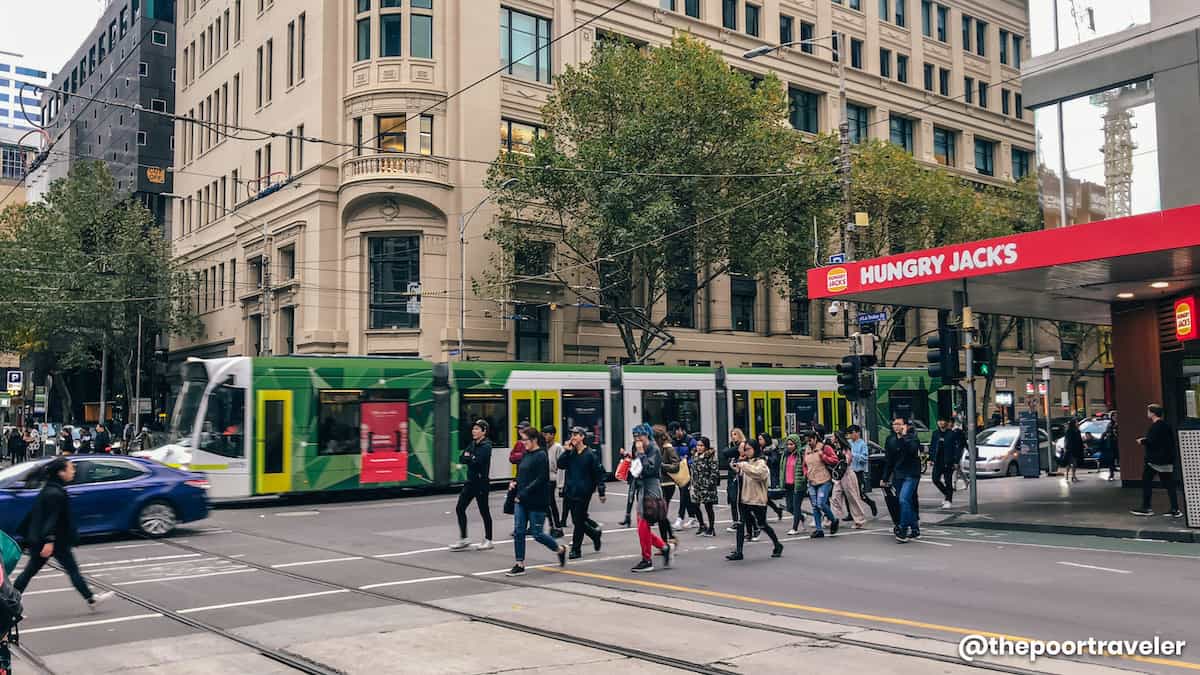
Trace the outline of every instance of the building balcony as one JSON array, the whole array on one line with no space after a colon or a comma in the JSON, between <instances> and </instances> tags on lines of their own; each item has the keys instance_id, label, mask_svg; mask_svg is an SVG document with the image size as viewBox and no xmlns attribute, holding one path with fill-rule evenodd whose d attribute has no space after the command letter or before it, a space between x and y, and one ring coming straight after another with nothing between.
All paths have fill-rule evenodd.
<instances>
[{"instance_id":1,"label":"building balcony","mask_svg":"<svg viewBox=\"0 0 1200 675\"><path fill-rule=\"evenodd\" d=\"M361 181L384 180L399 180L420 182L449 188L449 161L424 155L408 153L382 153L349 158L342 163L341 181L343 185Z\"/></svg>"}]
</instances>

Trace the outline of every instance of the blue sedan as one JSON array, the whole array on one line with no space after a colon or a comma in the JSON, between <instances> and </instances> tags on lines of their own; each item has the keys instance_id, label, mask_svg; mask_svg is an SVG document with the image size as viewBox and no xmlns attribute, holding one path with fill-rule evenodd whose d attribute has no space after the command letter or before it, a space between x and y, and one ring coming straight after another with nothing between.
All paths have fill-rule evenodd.
<instances>
[{"instance_id":1,"label":"blue sedan","mask_svg":"<svg viewBox=\"0 0 1200 675\"><path fill-rule=\"evenodd\" d=\"M80 535L93 535L135 530L152 537L166 536L180 523L196 521L207 517L209 481L201 474L174 469L150 460L103 454L70 456L76 468L75 479L68 486L73 516ZM41 470L50 458L45 458L16 465L0 471L0 530L14 536L22 531L42 483Z\"/></svg>"}]
</instances>

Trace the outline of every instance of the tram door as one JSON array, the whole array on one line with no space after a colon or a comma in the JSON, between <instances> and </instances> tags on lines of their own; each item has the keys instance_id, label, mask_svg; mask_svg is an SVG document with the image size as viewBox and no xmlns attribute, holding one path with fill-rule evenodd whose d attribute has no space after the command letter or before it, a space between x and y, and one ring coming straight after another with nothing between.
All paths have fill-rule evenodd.
<instances>
[{"instance_id":1,"label":"tram door","mask_svg":"<svg viewBox=\"0 0 1200 675\"><path fill-rule=\"evenodd\" d=\"M539 430L546 425L553 425L557 428L560 424L560 395L558 391L552 390L524 390L522 391L512 391L510 395L510 421L512 425L510 447L514 447L519 437L518 428L521 422L526 422ZM562 431L560 428L558 440L561 442Z\"/></svg>"},{"instance_id":2,"label":"tram door","mask_svg":"<svg viewBox=\"0 0 1200 675\"><path fill-rule=\"evenodd\" d=\"M821 392L819 396L821 413L820 422L826 432L844 429L851 424L851 413L849 401L844 397L834 392Z\"/></svg>"},{"instance_id":3,"label":"tram door","mask_svg":"<svg viewBox=\"0 0 1200 675\"><path fill-rule=\"evenodd\" d=\"M755 438L762 433L769 433L773 439L779 439L783 435L785 420L784 391L751 391L750 436Z\"/></svg>"},{"instance_id":4,"label":"tram door","mask_svg":"<svg viewBox=\"0 0 1200 675\"><path fill-rule=\"evenodd\" d=\"M255 436L255 492L260 494L291 492L293 409L293 392L289 390L264 390L257 393Z\"/></svg>"}]
</instances>

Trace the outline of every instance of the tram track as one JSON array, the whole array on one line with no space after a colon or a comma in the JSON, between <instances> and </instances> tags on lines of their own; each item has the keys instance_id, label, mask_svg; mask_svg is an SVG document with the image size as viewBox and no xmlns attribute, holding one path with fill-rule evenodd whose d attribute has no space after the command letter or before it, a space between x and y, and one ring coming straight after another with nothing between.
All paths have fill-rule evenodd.
<instances>
[{"instance_id":1,"label":"tram track","mask_svg":"<svg viewBox=\"0 0 1200 675\"><path fill-rule=\"evenodd\" d=\"M1041 675L1041 671L981 660L967 662L953 656L893 645L882 644L841 636L737 619L617 597L604 596L491 576L476 575L469 578L498 586L514 589L537 589L637 609L652 611L678 618L698 620L869 650L890 655L914 657L942 663L1016 675ZM727 674L732 671L623 647L461 610L448 609L433 603L407 599L362 589L249 561L244 557L234 557L168 539L157 539L158 542L195 553L212 556L297 580L363 594L390 602L400 602L458 615L471 620L535 634L554 639L694 672ZM226 528L230 533L335 554L341 557L375 561L403 569L432 573L440 576L460 574L450 570L398 560L354 553L332 547L293 540L237 528Z\"/></svg>"}]
</instances>

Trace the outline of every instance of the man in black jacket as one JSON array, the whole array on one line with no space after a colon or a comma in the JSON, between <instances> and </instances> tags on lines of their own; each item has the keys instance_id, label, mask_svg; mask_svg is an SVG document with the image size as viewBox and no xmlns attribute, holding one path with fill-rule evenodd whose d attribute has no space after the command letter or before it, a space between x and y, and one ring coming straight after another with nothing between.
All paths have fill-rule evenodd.
<instances>
[{"instance_id":1,"label":"man in black jacket","mask_svg":"<svg viewBox=\"0 0 1200 675\"><path fill-rule=\"evenodd\" d=\"M513 540L515 565L505 574L511 577L525 575L525 539L528 534L557 555L560 566L566 564L567 548L558 544L544 529L545 521L552 497L549 478L550 465L540 432L532 427L527 427L521 434L526 441L526 450L518 466L515 480L510 483L510 489L515 489L514 508L515 531Z\"/></svg>"},{"instance_id":2,"label":"man in black jacket","mask_svg":"<svg viewBox=\"0 0 1200 675\"><path fill-rule=\"evenodd\" d=\"M1142 479L1142 505L1140 509L1132 510L1133 515L1148 516L1154 515L1151 508L1152 484L1156 473L1168 492L1170 510L1165 516L1172 518L1181 518L1183 514L1178 507L1176 488L1174 480L1174 466L1176 451L1176 437L1172 426L1163 418L1164 410L1160 404L1152 404L1147 407L1147 416L1151 422L1145 437L1138 439L1145 452L1145 461Z\"/></svg>"},{"instance_id":3,"label":"man in black jacket","mask_svg":"<svg viewBox=\"0 0 1200 675\"><path fill-rule=\"evenodd\" d=\"M467 465L468 475L460 493L456 507L456 513L460 536L459 541L449 547L453 551L462 551L470 547L470 541L468 537L466 509L472 501L476 501L484 526L485 534L482 542L475 546L476 550L489 550L493 548L493 526L488 499L490 486L489 479L492 445L487 436L489 426L486 420L480 419L475 421L471 429L472 441L460 456L459 463Z\"/></svg>"},{"instance_id":4,"label":"man in black jacket","mask_svg":"<svg viewBox=\"0 0 1200 675\"><path fill-rule=\"evenodd\" d=\"M95 452L102 453L106 453L111 452L112 439L109 433L103 423L97 425L96 429L96 433L93 439L93 443Z\"/></svg>"},{"instance_id":5,"label":"man in black jacket","mask_svg":"<svg viewBox=\"0 0 1200 675\"><path fill-rule=\"evenodd\" d=\"M900 511L900 519L893 530L898 543L906 543L908 539L920 538L919 515L917 504L917 488L921 474L919 454L920 444L907 419L901 416L894 419L892 424L893 432L885 442L885 465L882 481L883 486L889 486L895 490L899 501Z\"/></svg>"},{"instance_id":6,"label":"man in black jacket","mask_svg":"<svg viewBox=\"0 0 1200 675\"><path fill-rule=\"evenodd\" d=\"M62 456L52 460L44 467L46 482L33 505L24 537L29 549L30 558L13 586L23 593L29 583L51 556L57 561L68 576L72 584L85 599L89 607L94 610L98 604L112 597L112 591L94 595L84 579L72 554L72 549L78 537L70 506L66 485L72 481L75 475L75 464Z\"/></svg>"},{"instance_id":7,"label":"man in black jacket","mask_svg":"<svg viewBox=\"0 0 1200 675\"><path fill-rule=\"evenodd\" d=\"M564 471L563 488L566 506L573 525L570 559L581 558L581 544L585 534L591 538L596 552L601 550L601 531L587 515L592 494L598 491L601 503L605 503L605 470L598 454L588 448L585 441L586 429L577 426L571 429L571 435L567 445L557 461L557 469Z\"/></svg>"},{"instance_id":8,"label":"man in black jacket","mask_svg":"<svg viewBox=\"0 0 1200 675\"><path fill-rule=\"evenodd\" d=\"M944 496L942 509L951 508L954 492L954 473L962 457L966 445L965 435L961 430L953 428L948 417L940 417L937 422L937 429L933 431L929 447L930 451L933 483Z\"/></svg>"}]
</instances>

